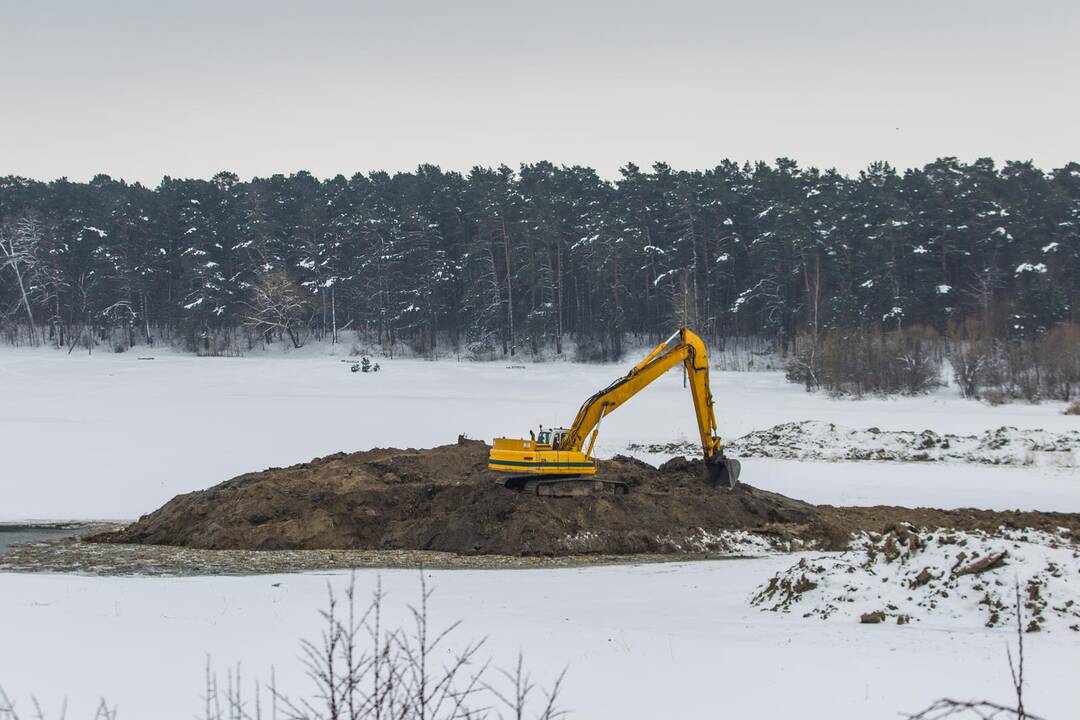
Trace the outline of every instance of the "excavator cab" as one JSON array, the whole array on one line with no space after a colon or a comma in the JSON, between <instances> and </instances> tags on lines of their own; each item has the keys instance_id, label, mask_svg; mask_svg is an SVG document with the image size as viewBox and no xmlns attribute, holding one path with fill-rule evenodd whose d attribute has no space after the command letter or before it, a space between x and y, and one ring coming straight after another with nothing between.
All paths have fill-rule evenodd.
<instances>
[{"instance_id":1,"label":"excavator cab","mask_svg":"<svg viewBox=\"0 0 1080 720\"><path fill-rule=\"evenodd\" d=\"M543 450L558 450L565 436L569 431L565 428L554 428L545 430L542 425L536 436L536 449Z\"/></svg>"}]
</instances>

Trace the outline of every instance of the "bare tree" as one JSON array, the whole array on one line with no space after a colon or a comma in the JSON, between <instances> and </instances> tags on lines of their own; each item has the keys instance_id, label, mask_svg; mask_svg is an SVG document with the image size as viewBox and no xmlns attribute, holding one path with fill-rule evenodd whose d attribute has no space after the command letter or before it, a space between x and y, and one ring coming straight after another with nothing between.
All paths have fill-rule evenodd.
<instances>
[{"instance_id":1,"label":"bare tree","mask_svg":"<svg viewBox=\"0 0 1080 720\"><path fill-rule=\"evenodd\" d=\"M245 304L247 311L243 318L246 325L267 336L276 331L287 335L295 348L301 348L306 341L306 332L311 314L311 309L301 290L281 271L274 271L262 275L252 289L251 301Z\"/></svg>"},{"instance_id":2,"label":"bare tree","mask_svg":"<svg viewBox=\"0 0 1080 720\"><path fill-rule=\"evenodd\" d=\"M14 274L28 321L32 346L38 343L38 335L29 299L26 278L37 264L37 255L40 244L40 227L34 216L26 215L13 225L0 228L0 268L10 268Z\"/></svg>"}]
</instances>

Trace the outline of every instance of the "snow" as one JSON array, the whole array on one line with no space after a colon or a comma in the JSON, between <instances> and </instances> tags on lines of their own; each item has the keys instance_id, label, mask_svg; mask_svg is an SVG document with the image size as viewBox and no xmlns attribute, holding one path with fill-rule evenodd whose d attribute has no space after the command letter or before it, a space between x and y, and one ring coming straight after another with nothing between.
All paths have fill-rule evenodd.
<instances>
[{"instance_id":1,"label":"snow","mask_svg":"<svg viewBox=\"0 0 1080 720\"><path fill-rule=\"evenodd\" d=\"M1015 274L1018 275L1027 272L1032 272L1040 274L1045 274L1049 268L1043 263L1031 264L1033 263L1022 263L1016 267Z\"/></svg>"},{"instance_id":2,"label":"snow","mask_svg":"<svg viewBox=\"0 0 1080 720\"><path fill-rule=\"evenodd\" d=\"M662 281L678 272L678 269L671 269L660 274L654 279L653 284L654 287L657 287Z\"/></svg>"},{"instance_id":3,"label":"snow","mask_svg":"<svg viewBox=\"0 0 1080 720\"><path fill-rule=\"evenodd\" d=\"M948 294L952 290L952 286L945 284L940 284L936 286L936 294L941 295Z\"/></svg>"},{"instance_id":4,"label":"snow","mask_svg":"<svg viewBox=\"0 0 1080 720\"><path fill-rule=\"evenodd\" d=\"M178 493L198 489L253 469L291 464L340 450L453 442L459 432L481 439L569 421L582 399L626 371L637 354L616 365L536 364L516 358L509 364L381 359L378 375L349 373L348 342L331 357L324 346L238 358L201 358L145 347L123 354L0 349L0 450L6 461L0 480L0 519L136 518ZM943 695L1008 700L1007 627L988 628L969 598L937 598L935 613L901 606L919 618L908 625L861 625L844 606L827 620L752 607L749 600L771 577L788 571L800 556L777 555L757 537L703 531L698 543L756 556L748 560L553 569L429 571L436 626L462 619L461 640L489 637L487 650L499 665L511 664L520 648L537 678L546 683L569 664L564 703L579 718L715 717L790 718L813 708L840 720L913 713ZM296 688L298 640L316 633L327 582L341 590L348 575L334 572L277 576L149 578L0 574L0 639L16 652L0 652L0 683L24 702L35 692L53 710L68 696L73 717L88 715L102 694L120 707L120 718L189 718L198 714L207 654L221 670L240 661L246 678L266 677L273 666L282 685ZM1080 478L1074 468L1047 463L994 467L962 462L856 462L746 457L742 477L756 486L817 502L1080 511ZM805 392L778 373L714 373L711 382L721 433L726 439L807 418L848 428L978 436L1005 425L1017 428L1015 439L1065 436L1079 428L1058 403L989 407L945 389L926 396L850 401ZM603 423L597 454L625 453L630 443L688 442L697 436L689 398L679 373L671 372ZM1025 637L1031 709L1044 716L1067 716L1080 700L1073 677L1080 662L1080 643L1055 615L1049 631ZM381 574L392 618L401 621L417 590L417 570L364 570L356 576L364 594ZM925 559L940 565L956 559L950 547L875 571L881 591L862 575L854 593L876 603L875 593L894 592ZM1050 544L1013 539L1003 581L1045 570ZM1070 597L1057 578L1046 578L1056 607ZM806 596L808 610L830 600ZM664 454L634 453L654 463Z\"/></svg>"},{"instance_id":5,"label":"snow","mask_svg":"<svg viewBox=\"0 0 1080 720\"><path fill-rule=\"evenodd\" d=\"M437 628L461 619L458 641L487 636L486 650L498 665L510 664L520 648L537 678L546 683L568 665L564 704L578 718L714 717L718 706L731 717L789 718L818 707L834 718L894 717L901 712L914 712L943 694L1008 701L1005 648L1012 635L1007 629L953 628L930 619L906 626L829 622L754 609L746 602L761 581L790 564L790 557L753 560L548 570L427 572L433 586L432 621ZM282 687L303 688L297 663L298 639L316 634L327 582L342 591L345 573L276 576L146 579L35 575L0 575L0 611L7 643L21 652L0 654L0 677L9 691L33 692L55 708L66 695L74 712L95 704L101 694L120 706L121 717L188 718L198 714L206 656L221 670L239 661L247 678L266 677L273 666ZM1068 716L1078 699L1073 675L1080 660L1080 645L1072 633L1039 633L1025 638L1031 711L1047 716ZM388 594L388 621L404 622L404 603L415 600L417 571L359 571L358 588L364 597L380 575Z\"/></svg>"},{"instance_id":6,"label":"snow","mask_svg":"<svg viewBox=\"0 0 1080 720\"><path fill-rule=\"evenodd\" d=\"M838 621L858 621L864 613L884 612L886 622L947 622L952 627L1016 627L1017 587L1021 594L1021 623L1028 631L1080 632L1080 550L1051 533L1001 528L997 533L942 531L924 531L907 527L884 535L863 533L848 552L803 557L759 588L751 603L764 609Z\"/></svg>"},{"instance_id":7,"label":"snow","mask_svg":"<svg viewBox=\"0 0 1080 720\"><path fill-rule=\"evenodd\" d=\"M1080 467L1080 429L1057 434L1039 430L1021 430L1004 426L975 435L939 434L931 430L915 431L883 431L878 428L857 429L818 421L779 424L769 429L752 432L728 443L729 450L737 457L767 457L806 460L856 460L861 461L890 460L906 462L960 462L998 466L1004 465L1019 466L1045 465L1060 468Z\"/></svg>"}]
</instances>

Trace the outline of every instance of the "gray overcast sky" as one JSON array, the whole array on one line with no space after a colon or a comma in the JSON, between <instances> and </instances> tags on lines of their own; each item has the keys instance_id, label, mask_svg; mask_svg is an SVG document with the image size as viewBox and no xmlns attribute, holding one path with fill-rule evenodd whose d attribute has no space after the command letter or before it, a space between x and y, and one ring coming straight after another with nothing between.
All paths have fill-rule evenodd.
<instances>
[{"instance_id":1,"label":"gray overcast sky","mask_svg":"<svg viewBox=\"0 0 1080 720\"><path fill-rule=\"evenodd\" d=\"M84 180L99 172L155 185L163 175L204 178L226 168L246 177L306 169L321 177L378 169L408 170L425 161L451 169L540 160L591 166L610 178L629 160L645 166L662 159L679 168L706 168L725 158L770 160L785 155L807 164L853 172L878 159L906 168L945 155L1033 160L1046 169L1080 158L1080 3L1076 0L870 0L660 1L606 0L335 2L109 0L0 0L0 174Z\"/></svg>"}]
</instances>

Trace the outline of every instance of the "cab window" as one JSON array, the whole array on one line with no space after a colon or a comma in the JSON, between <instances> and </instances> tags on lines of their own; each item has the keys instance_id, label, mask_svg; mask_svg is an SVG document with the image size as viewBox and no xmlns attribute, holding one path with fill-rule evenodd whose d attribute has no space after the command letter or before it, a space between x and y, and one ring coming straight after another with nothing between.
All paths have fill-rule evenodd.
<instances>
[{"instance_id":1,"label":"cab window","mask_svg":"<svg viewBox=\"0 0 1080 720\"><path fill-rule=\"evenodd\" d=\"M550 444L550 431L540 431L537 437L537 442L541 444Z\"/></svg>"}]
</instances>

